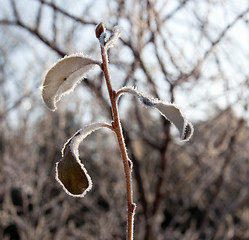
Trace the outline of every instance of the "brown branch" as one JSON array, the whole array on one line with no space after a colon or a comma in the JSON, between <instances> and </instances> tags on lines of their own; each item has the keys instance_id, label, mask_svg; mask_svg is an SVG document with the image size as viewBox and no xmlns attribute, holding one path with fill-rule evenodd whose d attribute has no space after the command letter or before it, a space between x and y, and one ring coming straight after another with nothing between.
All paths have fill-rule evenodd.
<instances>
[{"instance_id":1,"label":"brown branch","mask_svg":"<svg viewBox=\"0 0 249 240\"><path fill-rule=\"evenodd\" d=\"M211 53L218 43L220 43L223 38L224 38L226 34L237 22L239 20L243 17L249 12L249 8L248 8L240 14L230 23L226 26L220 34L218 38L214 41L213 41L211 46L210 49L207 50L206 53L205 53L203 58L206 59L209 54Z\"/></svg>"},{"instance_id":2,"label":"brown branch","mask_svg":"<svg viewBox=\"0 0 249 240\"><path fill-rule=\"evenodd\" d=\"M174 10L164 17L164 21L166 21L173 17L177 12L185 6L187 2L190 2L186 0L185 0L181 2L179 6L174 9Z\"/></svg>"},{"instance_id":3,"label":"brown branch","mask_svg":"<svg viewBox=\"0 0 249 240\"><path fill-rule=\"evenodd\" d=\"M43 7L43 3L42 2L39 6L39 7L36 19L35 27L38 31L39 30L41 19Z\"/></svg>"},{"instance_id":4,"label":"brown branch","mask_svg":"<svg viewBox=\"0 0 249 240\"><path fill-rule=\"evenodd\" d=\"M221 155L225 154L225 160L219 174L212 184L215 187L212 198L209 204L206 208L205 214L200 225L200 229L199 231L196 239L198 239L202 233L203 231L209 215L212 211L214 207L223 184L225 179L224 178L225 173L231 161L234 154L234 149L236 142L236 140L240 132L244 125L244 120L240 120L231 135L230 139L229 139L227 148L219 154Z\"/></svg>"},{"instance_id":5,"label":"brown branch","mask_svg":"<svg viewBox=\"0 0 249 240\"><path fill-rule=\"evenodd\" d=\"M10 2L12 6L13 12L17 22L21 21L20 20L20 18L17 10L16 7L14 0L11 0Z\"/></svg>"},{"instance_id":6,"label":"brown branch","mask_svg":"<svg viewBox=\"0 0 249 240\"><path fill-rule=\"evenodd\" d=\"M141 117L140 118L139 110L137 104L135 106L135 115L137 120L140 127L140 132L142 136L143 141L145 142L153 148L159 150L159 152L162 148L162 146L156 142L154 141L153 140L149 135L149 134L146 133L144 129L145 129L144 124Z\"/></svg>"},{"instance_id":7,"label":"brown branch","mask_svg":"<svg viewBox=\"0 0 249 240\"><path fill-rule=\"evenodd\" d=\"M130 41L127 41L121 38L120 37L121 42L126 46L130 48L133 54L135 59L134 61L138 61L141 67L141 68L146 76L148 81L150 84L152 88L153 94L155 97L159 98L159 96L157 90L157 89L151 75L148 70L144 63L144 62L141 57L139 51L133 47Z\"/></svg>"},{"instance_id":8,"label":"brown branch","mask_svg":"<svg viewBox=\"0 0 249 240\"><path fill-rule=\"evenodd\" d=\"M66 55L66 52L64 52L60 49L52 42L45 38L43 35L39 33L37 29L32 28L26 25L19 21L20 22L15 22L7 20L0 20L0 24L7 25L18 26L26 30L30 33L35 36L40 40L46 45L55 51L59 55L63 57Z\"/></svg>"},{"instance_id":9,"label":"brown branch","mask_svg":"<svg viewBox=\"0 0 249 240\"><path fill-rule=\"evenodd\" d=\"M136 205L134 204L133 199L132 180L131 176L132 168L132 164L128 156L127 151L124 140L121 123L120 122L117 106L116 96L116 92L113 90L110 78L108 66L108 60L107 49L100 40L101 36L105 31L105 26L101 22L96 28L96 36L100 42L102 61L102 68L105 78L111 104L112 108L113 119L112 126L117 138L122 157L125 175L126 181L127 208L127 240L133 240L134 217Z\"/></svg>"},{"instance_id":10,"label":"brown branch","mask_svg":"<svg viewBox=\"0 0 249 240\"><path fill-rule=\"evenodd\" d=\"M37 0L40 2L43 4L44 4L51 7L55 10L64 15L72 19L77 22L84 24L97 25L97 22L89 21L84 20L83 18L79 18L72 15L68 13L54 4L55 3L50 3L43 0Z\"/></svg>"},{"instance_id":11,"label":"brown branch","mask_svg":"<svg viewBox=\"0 0 249 240\"><path fill-rule=\"evenodd\" d=\"M199 74L199 70L201 66L207 58L213 51L216 46L222 41L228 31L242 18L249 12L249 8L248 8L245 10L240 14L230 23L226 26L217 38L216 40L211 43L211 47L205 52L203 58L197 62L197 63L192 69L189 73L183 74L182 73L176 81L175 80L175 85L179 85L183 82L188 80L189 77L193 75L198 76Z\"/></svg>"},{"instance_id":12,"label":"brown branch","mask_svg":"<svg viewBox=\"0 0 249 240\"><path fill-rule=\"evenodd\" d=\"M244 207L245 205L248 206L249 196L249 191L248 193L249 186L249 182L247 182L240 191L237 198L233 200L229 206L219 219L219 222L216 223L213 232L212 240L216 239L216 236L221 225L225 220L228 215L230 215L238 209L240 209Z\"/></svg>"},{"instance_id":13,"label":"brown branch","mask_svg":"<svg viewBox=\"0 0 249 240\"><path fill-rule=\"evenodd\" d=\"M151 213L149 218L147 221L146 231L145 236L145 240L148 240L153 239L153 229L154 225L153 224L153 220L155 217L159 209L165 193L163 190L163 188L166 176L167 170L167 165L168 159L166 155L167 155L169 144L171 140L170 135L170 124L166 119L165 122L165 130L164 128L166 139L165 137L164 146L162 150L161 151L160 168L161 172L157 175L159 176L158 181L156 186L156 190L153 204Z\"/></svg>"},{"instance_id":14,"label":"brown branch","mask_svg":"<svg viewBox=\"0 0 249 240\"><path fill-rule=\"evenodd\" d=\"M87 79L89 78L85 78L83 82L82 80L82 85L85 85L92 90L95 94L101 101L101 103L106 110L110 110L110 105L108 104L101 91L101 87L97 87L93 82L93 81ZM109 111L104 111L107 112Z\"/></svg>"},{"instance_id":15,"label":"brown branch","mask_svg":"<svg viewBox=\"0 0 249 240\"><path fill-rule=\"evenodd\" d=\"M165 177L166 177L167 165L167 156L166 156L170 141L170 123L168 122L166 122L165 129L165 134L166 138L164 144L164 146L161 152L161 164L160 168L161 172L159 175L160 177L157 184L156 190L156 194L154 200L152 212L152 215L155 215L157 212L159 208L161 200L162 200L163 193L162 189Z\"/></svg>"},{"instance_id":16,"label":"brown branch","mask_svg":"<svg viewBox=\"0 0 249 240\"><path fill-rule=\"evenodd\" d=\"M56 43L57 39L57 30L56 26L57 18L57 12L55 8L53 8L53 20L52 24L53 34L53 42Z\"/></svg>"},{"instance_id":17,"label":"brown branch","mask_svg":"<svg viewBox=\"0 0 249 240\"><path fill-rule=\"evenodd\" d=\"M0 113L0 121L3 119L5 119L6 115L11 111L13 110L22 103L24 99L30 97L32 93L31 91L27 93L18 99L12 106L7 109L2 113Z\"/></svg>"}]
</instances>

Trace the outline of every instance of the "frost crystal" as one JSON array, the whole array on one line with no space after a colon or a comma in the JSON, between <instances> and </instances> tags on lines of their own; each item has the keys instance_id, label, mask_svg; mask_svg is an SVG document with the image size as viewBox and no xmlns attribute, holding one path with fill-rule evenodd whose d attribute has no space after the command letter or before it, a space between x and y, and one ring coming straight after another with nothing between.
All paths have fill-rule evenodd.
<instances>
[{"instance_id":1,"label":"frost crystal","mask_svg":"<svg viewBox=\"0 0 249 240\"><path fill-rule=\"evenodd\" d=\"M62 158L56 165L56 179L63 187L67 194L76 197L84 197L87 191L89 191L92 187L92 183L91 179L86 170L84 166L81 162L79 158L79 151L78 149L81 142L90 134L94 131L100 128L106 127L106 124L102 123L95 123L88 125L74 134L64 145L62 152Z\"/></svg>"},{"instance_id":2,"label":"frost crystal","mask_svg":"<svg viewBox=\"0 0 249 240\"><path fill-rule=\"evenodd\" d=\"M181 138L181 140L185 141L189 140L193 133L193 128L192 124L187 121L183 115L181 111L176 105L156 99L145 94L141 92L134 88L128 87L123 87L117 92L118 96L125 93L129 93L135 96L147 107L151 107L156 109L168 120L179 130Z\"/></svg>"},{"instance_id":3,"label":"frost crystal","mask_svg":"<svg viewBox=\"0 0 249 240\"><path fill-rule=\"evenodd\" d=\"M97 65L100 63L92 58L81 53L73 54L74 55L67 56L59 60L48 72L45 77L42 87L42 96L44 101L48 108L54 111L56 110L56 103L60 100L62 96L69 93L73 91L75 87L86 75L88 73Z\"/></svg>"}]
</instances>

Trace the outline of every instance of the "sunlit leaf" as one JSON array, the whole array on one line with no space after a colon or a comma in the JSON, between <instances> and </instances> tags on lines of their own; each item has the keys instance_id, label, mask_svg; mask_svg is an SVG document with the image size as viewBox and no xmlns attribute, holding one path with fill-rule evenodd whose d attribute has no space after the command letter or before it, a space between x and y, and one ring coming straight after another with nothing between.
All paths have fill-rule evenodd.
<instances>
[{"instance_id":1,"label":"sunlit leaf","mask_svg":"<svg viewBox=\"0 0 249 240\"><path fill-rule=\"evenodd\" d=\"M108 48L114 47L114 45L115 45L117 41L120 36L121 32L119 27L115 26L113 29L112 33L110 37L107 41L105 47Z\"/></svg>"},{"instance_id":2,"label":"sunlit leaf","mask_svg":"<svg viewBox=\"0 0 249 240\"><path fill-rule=\"evenodd\" d=\"M42 96L44 101L48 108L54 111L56 110L56 103L60 100L62 96L73 91L75 87L86 75L90 71L97 65L100 63L92 58L81 53L77 53L63 58L58 61L47 73L44 80L42 87Z\"/></svg>"},{"instance_id":3,"label":"sunlit leaf","mask_svg":"<svg viewBox=\"0 0 249 240\"><path fill-rule=\"evenodd\" d=\"M62 150L62 158L56 165L56 179L63 187L67 194L76 197L83 197L86 193L88 191L92 188L92 183L91 179L86 170L84 166L81 162L79 158L79 150L78 152L79 145L89 134L96 130L100 128L106 127L109 125L102 123L95 123L86 126L80 130L72 137L66 142Z\"/></svg>"},{"instance_id":4,"label":"sunlit leaf","mask_svg":"<svg viewBox=\"0 0 249 240\"><path fill-rule=\"evenodd\" d=\"M183 115L181 111L176 105L150 97L134 88L128 87L123 87L117 92L118 96L119 96L124 93L129 93L135 96L147 107L151 107L156 109L178 129L180 133L181 140L185 141L189 140L193 133L193 128L192 124L187 121Z\"/></svg>"}]
</instances>

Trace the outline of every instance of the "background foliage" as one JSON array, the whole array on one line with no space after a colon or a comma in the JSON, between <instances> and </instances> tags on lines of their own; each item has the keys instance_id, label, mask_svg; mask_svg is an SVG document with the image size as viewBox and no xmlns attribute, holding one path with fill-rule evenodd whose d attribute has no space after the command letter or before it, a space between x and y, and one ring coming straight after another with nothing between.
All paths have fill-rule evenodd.
<instances>
[{"instance_id":1,"label":"background foliage","mask_svg":"<svg viewBox=\"0 0 249 240\"><path fill-rule=\"evenodd\" d=\"M195 131L193 139L184 145L178 141L174 129L155 112L144 108L132 98L122 97L119 103L121 117L130 157L133 161L134 196L137 207L135 218L135 239L249 239L249 168L248 147L249 133L248 129L249 37L249 7L247 1L200 1L194 0L182 1L138 0L98 1L54 1L32 0L19 1L11 0L6 1L0 0L0 181L0 239L124 239L126 223L125 200L125 185L121 160L115 137L106 130L96 132L88 137L80 147L81 158L93 180L93 189L81 200L66 195L55 179L55 164L61 157L61 149L66 140L82 126L90 122L110 120L110 109L103 77L97 70L91 73L74 92L59 103L57 112L51 112L43 106L39 87L48 68L62 56L81 51L99 58L100 54L94 32L95 25L102 20L109 29L118 24L122 29L122 37L117 46L110 51L110 69L114 88L137 85L143 91L165 100L174 102L183 109L188 119L194 123Z\"/></svg>"}]
</instances>

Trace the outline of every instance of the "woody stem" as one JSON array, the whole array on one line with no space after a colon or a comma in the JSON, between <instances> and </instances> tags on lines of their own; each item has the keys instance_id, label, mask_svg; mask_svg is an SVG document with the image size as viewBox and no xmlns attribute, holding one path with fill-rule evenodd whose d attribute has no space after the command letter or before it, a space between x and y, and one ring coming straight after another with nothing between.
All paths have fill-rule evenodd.
<instances>
[{"instance_id":1,"label":"woody stem","mask_svg":"<svg viewBox=\"0 0 249 240\"><path fill-rule=\"evenodd\" d=\"M118 113L116 97L116 93L112 88L109 72L108 65L108 60L107 49L103 46L101 45L102 67L102 68L105 78L110 99L111 103L112 112L113 120L113 128L117 138L123 162L124 170L126 180L126 184L127 206L127 240L132 240L133 238L134 217L135 211L135 204L133 203L132 186L132 180L131 176L132 168L132 164L128 156L125 144L121 125Z\"/></svg>"}]
</instances>

